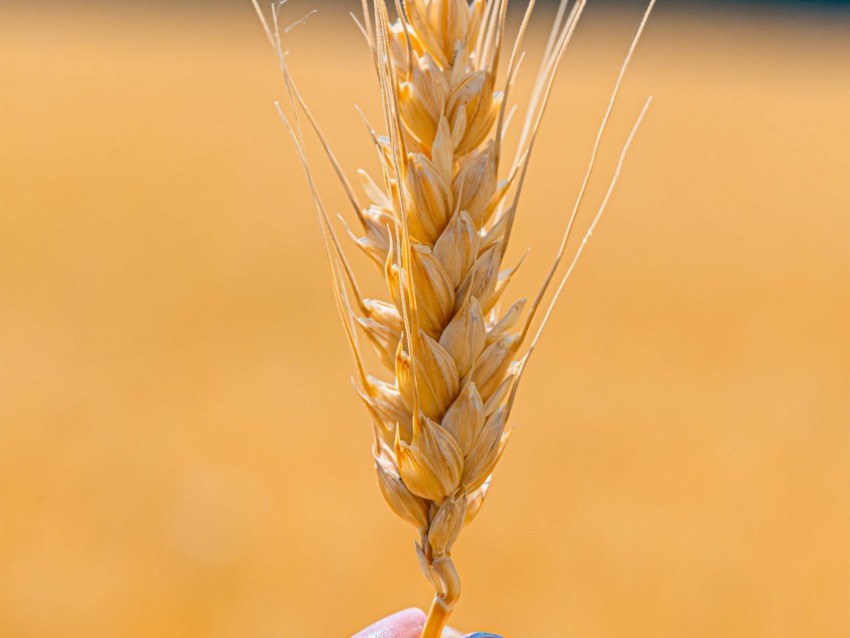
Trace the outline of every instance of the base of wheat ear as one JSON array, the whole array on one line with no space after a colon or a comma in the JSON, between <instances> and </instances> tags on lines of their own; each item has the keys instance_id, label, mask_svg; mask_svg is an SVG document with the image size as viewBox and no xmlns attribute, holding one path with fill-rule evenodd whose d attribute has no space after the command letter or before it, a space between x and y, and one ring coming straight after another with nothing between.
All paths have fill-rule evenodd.
<instances>
[{"instance_id":1,"label":"base of wheat ear","mask_svg":"<svg viewBox=\"0 0 850 638\"><path fill-rule=\"evenodd\" d=\"M491 476L512 434L508 421L521 378L553 306L607 205L628 148L649 104L648 100L626 142L606 194L567 266L561 268L618 90L655 0L650 2L622 65L593 147L585 177L565 224L562 243L540 288L531 301L502 302L515 269L503 265L528 164L558 68L587 2L560 3L532 94L523 100L525 116L513 160L506 163L503 141L514 110L508 108L534 1L529 2L513 42L506 47L507 0L396 0L389 8L385 0L362 0L363 17L356 20L370 48L381 91L385 132L382 136L366 125L381 161L380 175L358 174L368 204L361 203L301 95L287 65L282 39L281 1L272 5L270 20L253 0L281 66L290 109L277 108L293 139L310 186L331 267L334 293L356 364L358 391L371 417L374 434L373 454L380 489L393 511L417 529L416 550L421 568L436 593L421 638L440 637L460 593L460 581L450 552L463 527L475 518L486 496ZM316 133L349 198L359 231L345 227L357 247L376 265L388 288L386 299L367 299L362 294L316 186L303 135L303 121ZM386 368L377 377L366 373L358 338L366 338Z\"/></svg>"}]
</instances>

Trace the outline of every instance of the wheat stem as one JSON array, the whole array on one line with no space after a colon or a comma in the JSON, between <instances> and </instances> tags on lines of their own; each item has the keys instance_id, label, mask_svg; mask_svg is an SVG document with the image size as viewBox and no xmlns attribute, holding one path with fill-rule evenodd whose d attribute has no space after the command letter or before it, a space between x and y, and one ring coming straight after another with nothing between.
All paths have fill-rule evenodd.
<instances>
[{"instance_id":1,"label":"wheat stem","mask_svg":"<svg viewBox=\"0 0 850 638\"><path fill-rule=\"evenodd\" d=\"M448 620L453 608L447 607L444 601L439 595L435 595L428 613L425 624L420 638L439 638L447 624Z\"/></svg>"}]
</instances>

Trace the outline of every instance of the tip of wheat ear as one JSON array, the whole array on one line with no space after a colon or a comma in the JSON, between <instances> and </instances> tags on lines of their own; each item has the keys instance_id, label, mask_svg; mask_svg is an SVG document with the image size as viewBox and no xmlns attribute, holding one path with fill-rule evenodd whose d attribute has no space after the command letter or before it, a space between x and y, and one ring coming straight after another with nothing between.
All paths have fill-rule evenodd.
<instances>
[{"instance_id":1,"label":"tip of wheat ear","mask_svg":"<svg viewBox=\"0 0 850 638\"><path fill-rule=\"evenodd\" d=\"M474 518L486 497L491 475L509 440L508 419L520 379L559 293L604 210L637 125L627 142L607 194L534 334L529 328L561 263L623 75L655 1L651 0L620 73L596 139L588 169L552 266L523 320L524 300L502 305L502 298L515 269L502 266L524 177L557 69L587 1L561 1L513 162L506 170L502 161L507 102L519 59L518 53L535 1L530 1L508 60L504 87L496 87L499 64L503 56L507 0L394 0L398 20L390 22L386 0L363 1L363 19L358 23L370 46L381 89L387 135L370 132L382 164L379 177L358 171L368 203L361 204L300 95L286 64L277 17L281 4L274 5L271 25L253 1L278 56L293 110L291 118L278 109L297 147L314 199L333 275L333 288L358 371L359 393L372 419L375 438L373 451L380 489L393 512L416 527L420 538L416 546L422 571L437 591L422 638L438 637L461 590L450 552L462 528ZM363 297L317 190L304 145L299 108L316 131L350 199L361 230L349 232L358 247L377 265L388 291L384 300ZM373 347L385 369L382 381L368 374L359 351L358 330Z\"/></svg>"}]
</instances>

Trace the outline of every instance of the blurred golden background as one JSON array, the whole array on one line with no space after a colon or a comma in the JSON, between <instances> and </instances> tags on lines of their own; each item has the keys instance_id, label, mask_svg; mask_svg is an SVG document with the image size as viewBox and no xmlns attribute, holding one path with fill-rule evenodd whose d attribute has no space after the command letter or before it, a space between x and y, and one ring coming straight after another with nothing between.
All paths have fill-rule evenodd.
<instances>
[{"instance_id":1,"label":"blurred golden background","mask_svg":"<svg viewBox=\"0 0 850 638\"><path fill-rule=\"evenodd\" d=\"M301 170L272 102L285 96L273 57L248 1L221 3L29 3L3 7L0 34L0 636L11 638L174 637L339 638L398 608L428 605L431 593L415 562L413 530L390 514L374 482L368 419L350 385L351 363L333 304L320 236ZM455 552L465 589L453 623L515 637L847 638L850 634L850 26L845 15L727 9L696 11L661 2L628 76L585 215L599 202L625 134L647 94L656 97L609 208L529 368L513 419L518 428L480 518L465 532ZM525 193L512 255L534 247L513 289L528 296L549 264L642 2L611 9L592 2L561 73ZM376 87L365 46L345 12L352 3L332 4L287 36L292 68L346 169L375 166L354 102L379 122ZM345 210L344 198L314 151L331 210ZM352 251L361 278L379 284L368 264ZM292 20L320 3L292 0Z\"/></svg>"}]
</instances>

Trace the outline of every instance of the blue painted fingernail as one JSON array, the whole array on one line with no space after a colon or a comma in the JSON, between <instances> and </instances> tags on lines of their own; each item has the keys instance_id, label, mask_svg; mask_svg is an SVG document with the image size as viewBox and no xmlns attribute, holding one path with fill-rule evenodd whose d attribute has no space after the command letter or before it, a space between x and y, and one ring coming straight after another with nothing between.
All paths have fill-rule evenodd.
<instances>
[{"instance_id":1,"label":"blue painted fingernail","mask_svg":"<svg viewBox=\"0 0 850 638\"><path fill-rule=\"evenodd\" d=\"M494 634L481 632L477 632L469 635L465 638L503 638Z\"/></svg>"}]
</instances>

